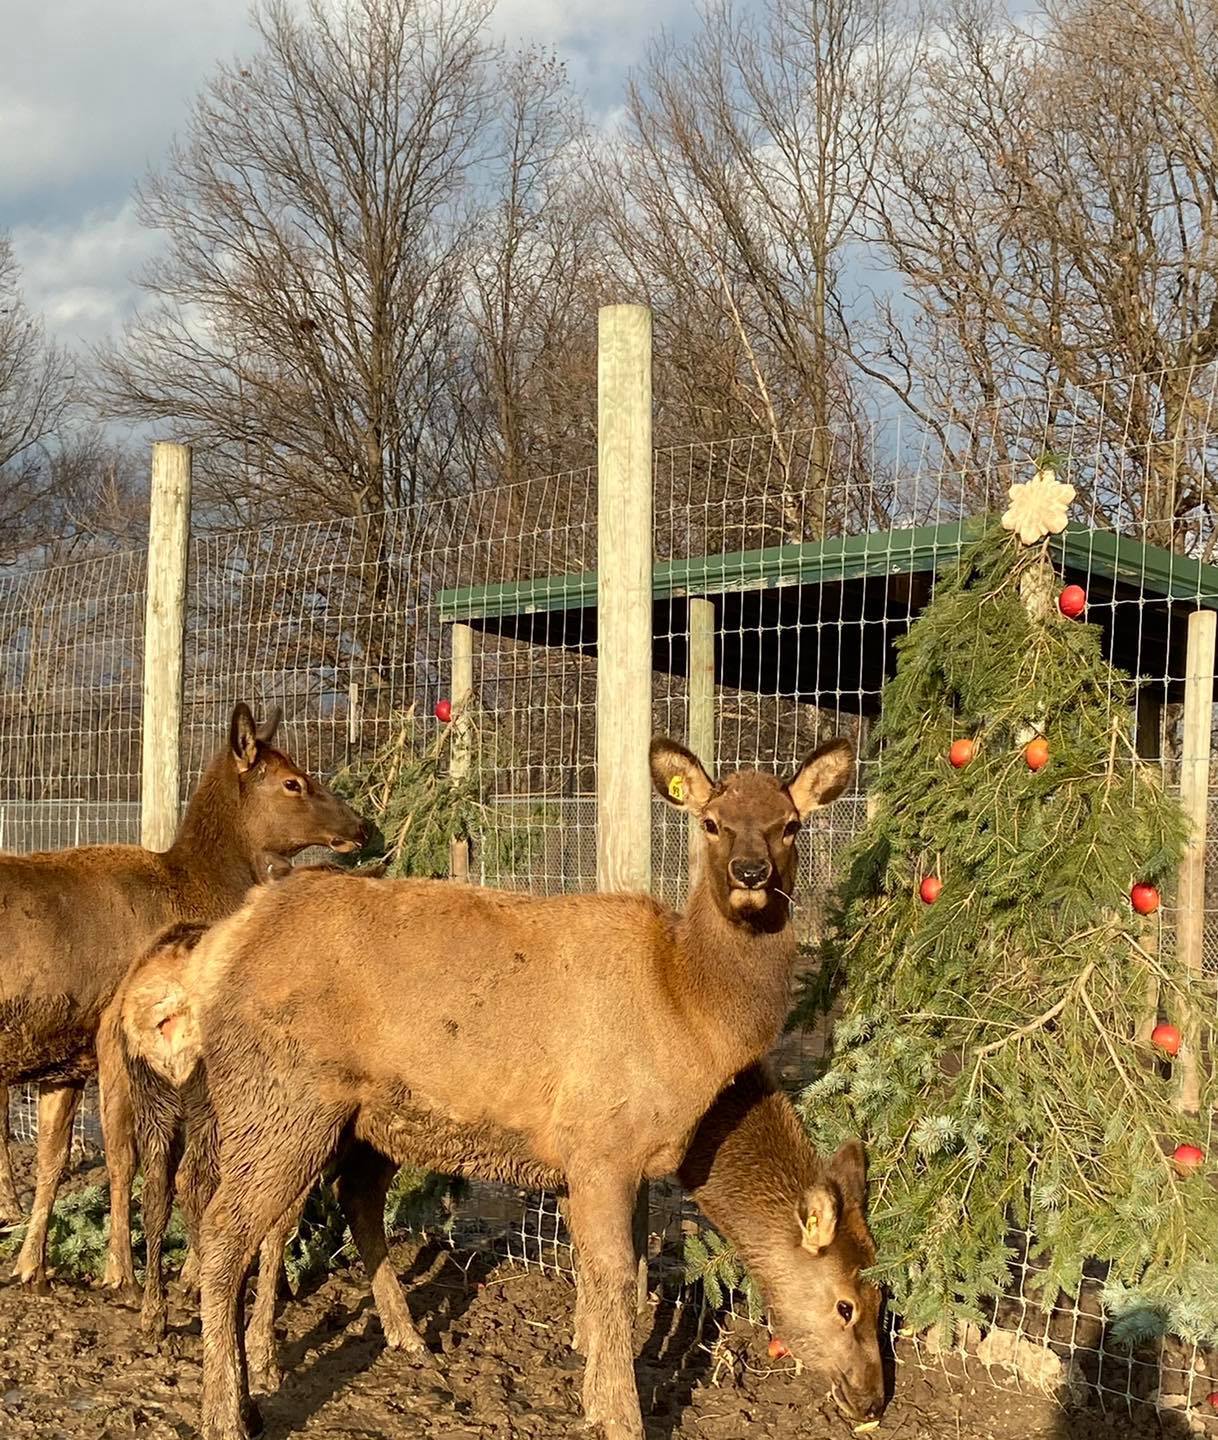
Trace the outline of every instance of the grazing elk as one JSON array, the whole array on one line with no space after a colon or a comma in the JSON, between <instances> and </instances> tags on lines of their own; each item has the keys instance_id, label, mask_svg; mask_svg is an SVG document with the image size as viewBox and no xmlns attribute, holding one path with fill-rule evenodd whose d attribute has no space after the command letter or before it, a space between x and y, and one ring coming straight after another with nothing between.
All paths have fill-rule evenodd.
<instances>
[{"instance_id":1,"label":"grazing elk","mask_svg":"<svg viewBox=\"0 0 1218 1440\"><path fill-rule=\"evenodd\" d=\"M786 784L773 775L744 770L714 784L689 750L657 739L650 752L653 782L670 805L698 816L706 836L700 877L681 915L642 894L533 898L427 881L367 881L321 874L262 890L203 937L188 962L180 1012L166 1017L171 1029L197 1035L219 1139L219 1184L201 1223L205 1440L244 1440L248 1413L239 1311L245 1276L263 1237L342 1147L357 1142L344 1168L355 1233L383 1318L392 1289L379 1212L396 1161L462 1171L444 1153L481 1150L480 1174L530 1167L562 1178L583 1277L582 1334L586 1338L585 1413L612 1440L639 1440L643 1433L631 1352L634 1269L630 1218L638 1183L676 1170L703 1115L729 1079L763 1055L782 1028L797 951L790 911L800 820L844 791L853 771L853 747L840 739L818 749ZM411 1329L405 1345L421 1352L423 1340Z\"/></svg>"},{"instance_id":2,"label":"grazing elk","mask_svg":"<svg viewBox=\"0 0 1218 1440\"><path fill-rule=\"evenodd\" d=\"M835 1402L851 1419L864 1420L881 1414L886 1399L878 1333L881 1292L860 1273L875 1262L876 1251L865 1217L865 1157L857 1139L844 1144L826 1164L816 1152L788 1097L777 1091L763 1065L749 1066L726 1087L704 1117L678 1170L679 1180L710 1221L730 1239L769 1307L771 1321L790 1351L814 1374L826 1379Z\"/></svg>"},{"instance_id":3,"label":"grazing elk","mask_svg":"<svg viewBox=\"0 0 1218 1440\"><path fill-rule=\"evenodd\" d=\"M154 935L169 923L187 919L214 920L236 909L270 862L315 844L350 852L363 842L365 827L355 812L271 745L278 716L259 729L244 702L233 709L227 745L210 761L189 804L170 850L157 854L132 845L89 846L49 853L0 855L0 1052L0 1085L40 1081L36 1191L26 1236L13 1273L24 1283L45 1284L46 1228L69 1154L72 1121L85 1080L96 1068L96 1038L100 1020L131 962ZM127 1103L122 1083L106 1086L101 1099L114 1137L130 1132L121 1119ZM9 1221L20 1217L8 1162L6 1127L0 1169L0 1210ZM119 1143L107 1157L112 1183L129 1194L133 1156ZM107 1284L134 1283L128 1254L125 1272L113 1250L107 1265Z\"/></svg>"}]
</instances>

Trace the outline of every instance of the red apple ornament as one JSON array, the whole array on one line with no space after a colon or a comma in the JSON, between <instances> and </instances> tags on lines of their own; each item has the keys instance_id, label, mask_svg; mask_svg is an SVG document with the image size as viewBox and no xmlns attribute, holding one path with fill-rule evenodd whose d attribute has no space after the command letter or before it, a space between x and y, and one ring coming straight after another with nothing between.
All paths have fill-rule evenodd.
<instances>
[{"instance_id":1,"label":"red apple ornament","mask_svg":"<svg viewBox=\"0 0 1218 1440\"><path fill-rule=\"evenodd\" d=\"M1025 760L1031 770L1038 771L1046 765L1050 757L1050 751L1048 741L1042 737L1037 737L1028 743L1025 749Z\"/></svg>"},{"instance_id":2,"label":"red apple ornament","mask_svg":"<svg viewBox=\"0 0 1218 1440\"><path fill-rule=\"evenodd\" d=\"M1145 882L1136 883L1131 889L1130 894L1131 904L1137 913L1144 916L1148 916L1156 912L1160 905L1160 896L1155 886Z\"/></svg>"},{"instance_id":3,"label":"red apple ornament","mask_svg":"<svg viewBox=\"0 0 1218 1440\"><path fill-rule=\"evenodd\" d=\"M949 752L949 759L952 766L959 769L968 765L974 757L975 751L974 740L967 738L961 738L952 743Z\"/></svg>"},{"instance_id":4,"label":"red apple ornament","mask_svg":"<svg viewBox=\"0 0 1218 1440\"><path fill-rule=\"evenodd\" d=\"M774 1337L769 1341L768 1348L768 1355L771 1360L780 1360L788 1357L791 1353L783 1341L779 1337Z\"/></svg>"},{"instance_id":5,"label":"red apple ornament","mask_svg":"<svg viewBox=\"0 0 1218 1440\"><path fill-rule=\"evenodd\" d=\"M939 877L930 874L922 879L919 889L919 896L925 904L932 904L938 899L943 887Z\"/></svg>"},{"instance_id":6,"label":"red apple ornament","mask_svg":"<svg viewBox=\"0 0 1218 1440\"><path fill-rule=\"evenodd\" d=\"M1064 588L1059 597L1058 604L1060 612L1067 618L1076 618L1083 613L1086 606L1086 593L1081 586L1074 584Z\"/></svg>"},{"instance_id":7,"label":"red apple ornament","mask_svg":"<svg viewBox=\"0 0 1218 1440\"><path fill-rule=\"evenodd\" d=\"M1195 1145L1187 1144L1181 1144L1176 1147L1172 1157L1178 1169L1183 1173L1188 1173L1194 1171L1201 1165L1205 1158L1204 1151Z\"/></svg>"},{"instance_id":8,"label":"red apple ornament","mask_svg":"<svg viewBox=\"0 0 1218 1440\"><path fill-rule=\"evenodd\" d=\"M1175 1057L1179 1052L1182 1041L1181 1034L1177 1027L1168 1023L1160 1023L1155 1026L1151 1034L1152 1043L1170 1057Z\"/></svg>"},{"instance_id":9,"label":"red apple ornament","mask_svg":"<svg viewBox=\"0 0 1218 1440\"><path fill-rule=\"evenodd\" d=\"M442 698L436 703L434 711L435 717L441 722L446 724L450 722L452 718L452 702L447 698Z\"/></svg>"}]
</instances>

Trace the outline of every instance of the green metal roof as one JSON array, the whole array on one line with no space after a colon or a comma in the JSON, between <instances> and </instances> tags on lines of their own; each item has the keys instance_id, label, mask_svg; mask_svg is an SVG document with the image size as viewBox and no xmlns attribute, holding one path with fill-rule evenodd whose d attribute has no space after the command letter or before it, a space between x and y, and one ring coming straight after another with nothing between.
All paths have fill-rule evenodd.
<instances>
[{"instance_id":1,"label":"green metal roof","mask_svg":"<svg viewBox=\"0 0 1218 1440\"><path fill-rule=\"evenodd\" d=\"M967 522L827 539L656 563L653 569L653 592L656 599L821 584L862 578L935 571L976 533ZM1168 550L1104 531L1073 524L1053 542L1065 567L1132 585L1148 596L1218 609L1218 569ZM537 613L580 609L596 606L597 579L595 570L515 582L445 589L437 597L443 622L490 620Z\"/></svg>"}]
</instances>

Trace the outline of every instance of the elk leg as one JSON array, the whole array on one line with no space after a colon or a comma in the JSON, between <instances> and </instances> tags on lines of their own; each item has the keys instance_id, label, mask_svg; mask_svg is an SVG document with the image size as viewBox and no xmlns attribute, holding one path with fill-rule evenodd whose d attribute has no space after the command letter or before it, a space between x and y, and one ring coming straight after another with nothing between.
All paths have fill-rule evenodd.
<instances>
[{"instance_id":1,"label":"elk leg","mask_svg":"<svg viewBox=\"0 0 1218 1440\"><path fill-rule=\"evenodd\" d=\"M274 1329L277 1303L283 1269L284 1250L298 1224L306 1196L302 1196L265 1236L259 1251L258 1278L254 1308L246 1332L245 1345L252 1390L265 1394L273 1393L281 1385L282 1375L278 1360Z\"/></svg>"},{"instance_id":2,"label":"elk leg","mask_svg":"<svg viewBox=\"0 0 1218 1440\"><path fill-rule=\"evenodd\" d=\"M10 1156L9 1091L8 1086L0 1086L0 1225L15 1224L24 1217L16 1191Z\"/></svg>"},{"instance_id":3,"label":"elk leg","mask_svg":"<svg viewBox=\"0 0 1218 1440\"><path fill-rule=\"evenodd\" d=\"M582 1279L582 1271L577 1250L573 1243L572 1248L575 1284L575 1302L573 1328L571 1346L572 1350L580 1354L586 1354L585 1288ZM568 1197L563 1196L558 1199L558 1207L569 1236L573 1234Z\"/></svg>"},{"instance_id":4,"label":"elk leg","mask_svg":"<svg viewBox=\"0 0 1218 1440\"><path fill-rule=\"evenodd\" d=\"M13 1273L22 1284L33 1284L40 1292L46 1288L46 1249L48 1229L56 1195L69 1161L74 1116L83 1088L83 1081L69 1084L44 1083L40 1087L38 1117L37 1172L35 1195L25 1238Z\"/></svg>"},{"instance_id":5,"label":"elk leg","mask_svg":"<svg viewBox=\"0 0 1218 1440\"><path fill-rule=\"evenodd\" d=\"M180 1141L176 1135L166 1136L157 1130L141 1139L144 1176L142 1207L146 1244L146 1264L144 1294L141 1315L141 1326L145 1333L155 1338L163 1337L166 1329L167 1302L162 1260L164 1237L171 1217L174 1181L181 1153Z\"/></svg>"},{"instance_id":6,"label":"elk leg","mask_svg":"<svg viewBox=\"0 0 1218 1440\"><path fill-rule=\"evenodd\" d=\"M314 1176L322 1170L334 1147L346 1116L321 1113L279 1114L240 1130L239 1163L228 1176L224 1174L203 1215L200 1234L203 1353L202 1440L246 1440L258 1423L256 1410L250 1400L242 1318L242 1302L247 1275L261 1241L294 1203L302 1202Z\"/></svg>"},{"instance_id":7,"label":"elk leg","mask_svg":"<svg viewBox=\"0 0 1218 1440\"><path fill-rule=\"evenodd\" d=\"M218 1184L217 1168L218 1140L214 1115L204 1095L194 1095L188 1109L185 1148L180 1169L179 1202L187 1234L188 1248L180 1277L181 1284L188 1293L198 1292L200 1272L200 1236L202 1216Z\"/></svg>"},{"instance_id":8,"label":"elk leg","mask_svg":"<svg viewBox=\"0 0 1218 1440\"><path fill-rule=\"evenodd\" d=\"M586 1342L587 1359L583 1392L585 1416L589 1424L600 1424L606 1440L643 1440L643 1427L633 1367L632 1333L637 1293L637 1275L632 1234L632 1215L638 1180L602 1173L571 1184L568 1203L574 1241L578 1249L584 1288L581 1339Z\"/></svg>"},{"instance_id":9,"label":"elk leg","mask_svg":"<svg viewBox=\"0 0 1218 1440\"><path fill-rule=\"evenodd\" d=\"M339 1200L350 1226L371 1284L372 1293L387 1344L390 1348L402 1350L430 1363L432 1357L412 1320L402 1287L390 1261L384 1225L384 1213L387 1194L399 1167L393 1161L362 1141L353 1143L342 1163L337 1184Z\"/></svg>"},{"instance_id":10,"label":"elk leg","mask_svg":"<svg viewBox=\"0 0 1218 1440\"><path fill-rule=\"evenodd\" d=\"M99 1030L97 1045L103 1142L110 1189L110 1227L102 1285L134 1295L136 1289L131 1234L131 1209L132 1187L137 1163L130 1087L117 1036L108 1013Z\"/></svg>"}]
</instances>

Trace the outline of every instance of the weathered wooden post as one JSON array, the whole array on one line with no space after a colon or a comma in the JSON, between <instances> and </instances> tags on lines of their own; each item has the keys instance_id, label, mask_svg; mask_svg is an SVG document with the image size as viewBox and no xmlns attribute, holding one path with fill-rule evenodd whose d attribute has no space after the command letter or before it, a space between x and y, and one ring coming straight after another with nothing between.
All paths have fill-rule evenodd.
<instances>
[{"instance_id":1,"label":"weathered wooden post","mask_svg":"<svg viewBox=\"0 0 1218 1440\"><path fill-rule=\"evenodd\" d=\"M689 694L688 745L712 774L715 760L715 666L714 637L715 615L713 603L707 599L691 597L688 602L688 676ZM700 823L692 815L689 820L689 887L691 892L698 879L705 847Z\"/></svg>"},{"instance_id":2,"label":"weathered wooden post","mask_svg":"<svg viewBox=\"0 0 1218 1440\"><path fill-rule=\"evenodd\" d=\"M191 450L185 445L160 441L153 446L147 566L143 690L141 812L141 844L149 850L164 851L171 846L177 827L180 797L180 757L183 677L184 622L191 506Z\"/></svg>"},{"instance_id":3,"label":"weathered wooden post","mask_svg":"<svg viewBox=\"0 0 1218 1440\"><path fill-rule=\"evenodd\" d=\"M597 698L597 886L602 891L650 891L652 885L651 794L648 754L651 726L652 670L652 478L651 311L640 305L612 305L600 309L598 331L598 633ZM648 1186L641 1187L634 1219L634 1238L639 1267L639 1304L646 1303L649 1226Z\"/></svg>"},{"instance_id":4,"label":"weathered wooden post","mask_svg":"<svg viewBox=\"0 0 1218 1440\"><path fill-rule=\"evenodd\" d=\"M1218 613L1205 607L1190 614L1188 626L1180 783L1180 800L1190 824L1188 845L1180 867L1177 930L1178 956L1198 980L1202 976L1205 909L1205 863L1210 755L1215 669L1215 640L1218 629ZM1183 1112L1196 1113L1200 1107L1200 1037L1190 1022L1178 1063L1179 1091L1178 1102Z\"/></svg>"},{"instance_id":5,"label":"weathered wooden post","mask_svg":"<svg viewBox=\"0 0 1218 1440\"><path fill-rule=\"evenodd\" d=\"M454 783L462 783L469 777L472 760L472 727L468 713L473 691L473 628L465 623L454 623L451 627L452 687L450 700L452 711L449 774ZM452 837L450 848L450 874L452 879L464 882L469 880L469 841L466 835Z\"/></svg>"}]
</instances>

